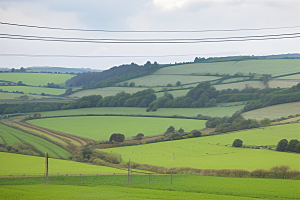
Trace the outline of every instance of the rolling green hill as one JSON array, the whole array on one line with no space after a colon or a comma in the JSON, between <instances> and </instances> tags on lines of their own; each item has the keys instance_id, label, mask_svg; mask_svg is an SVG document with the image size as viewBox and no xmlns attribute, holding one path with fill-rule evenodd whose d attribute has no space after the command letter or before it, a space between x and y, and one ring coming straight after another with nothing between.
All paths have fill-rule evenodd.
<instances>
[{"instance_id":1,"label":"rolling green hill","mask_svg":"<svg viewBox=\"0 0 300 200\"><path fill-rule=\"evenodd\" d=\"M279 165L287 165L294 169L300 170L299 161L299 154L281 152L265 149L258 149L240 148L230 147L233 141L238 138L242 140L244 145L276 145L282 138L291 139L300 139L300 124L293 124L289 125L285 125L269 127L262 129L258 129L242 131L225 134L188 139L148 144L136 146L121 147L105 149L101 151L118 153L122 155L123 160L129 158L134 162L167 167L167 168L178 167L189 167L203 169L243 169L247 170L264 169L269 169L274 166Z\"/></svg>"},{"instance_id":2,"label":"rolling green hill","mask_svg":"<svg viewBox=\"0 0 300 200\"><path fill-rule=\"evenodd\" d=\"M181 126L186 132L190 131L194 129L203 129L205 126L205 121L203 120L186 119L166 118L142 117L131 117L109 116L87 116L83 117L69 117L51 118L31 120L27 122L35 125L58 131L92 139L95 140L108 140L112 133L121 133L125 135L125 139L132 139L132 136L135 136L139 133L143 133L147 137L151 136L160 135L164 133L169 126L174 126L178 130Z\"/></svg>"}]
</instances>

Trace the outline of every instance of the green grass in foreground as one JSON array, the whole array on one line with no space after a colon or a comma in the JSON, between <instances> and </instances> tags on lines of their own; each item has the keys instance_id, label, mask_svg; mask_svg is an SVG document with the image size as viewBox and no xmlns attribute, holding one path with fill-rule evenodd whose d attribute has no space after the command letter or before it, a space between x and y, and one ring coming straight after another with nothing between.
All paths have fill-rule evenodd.
<instances>
[{"instance_id":1,"label":"green grass in foreground","mask_svg":"<svg viewBox=\"0 0 300 200\"><path fill-rule=\"evenodd\" d=\"M276 145L282 139L300 139L300 124L291 124L289 125L285 125L269 127L264 129L257 129L204 137L180 140L156 143L134 146L120 147L105 149L101 150L101 151L118 153L122 155L123 160L128 160L129 157L134 162L170 168L175 167L188 167L202 169L243 169L247 170L264 169L269 169L274 166L287 165L294 169L299 170L300 168L299 162L300 154L280 152L266 149L258 149L240 148L230 147L233 141L238 138L242 139L245 145Z\"/></svg>"},{"instance_id":2,"label":"green grass in foreground","mask_svg":"<svg viewBox=\"0 0 300 200\"><path fill-rule=\"evenodd\" d=\"M45 182L45 178L40 177L22 178L0 178L1 189L0 189L2 197L19 197L23 194L27 194L30 197L35 194L38 198L47 197L56 198L62 196L71 198L74 196L79 199L84 198L90 198L119 199L253 199L298 199L300 194L299 188L300 180L270 179L248 178L236 178L214 177L194 175L173 175L171 184L171 175L151 175L151 180L149 184L149 176L145 175L134 175L130 176L130 185L126 185L127 177L119 175L108 175L104 176L82 177L49 177L49 185L40 184Z\"/></svg>"},{"instance_id":3,"label":"green grass in foreground","mask_svg":"<svg viewBox=\"0 0 300 200\"><path fill-rule=\"evenodd\" d=\"M24 174L29 175L43 175L45 170L45 157L30 156L18 154L0 152L1 167L0 168L0 176L13 174L14 175L20 175ZM126 173L126 170L117 169L109 167L103 166L92 165L73 161L50 158L49 161L49 175L64 174L98 174L96 173L103 174Z\"/></svg>"},{"instance_id":4,"label":"green grass in foreground","mask_svg":"<svg viewBox=\"0 0 300 200\"><path fill-rule=\"evenodd\" d=\"M292 103L280 104L272 106L270 106L254 110L243 113L242 115L247 119L251 118L252 119L256 119L260 120L265 118L274 119L280 118L283 117L288 117L289 115L293 115L300 114L300 102L294 102Z\"/></svg>"},{"instance_id":5,"label":"green grass in foreground","mask_svg":"<svg viewBox=\"0 0 300 200\"><path fill-rule=\"evenodd\" d=\"M84 116L82 117L69 117L51 118L31 120L27 122L35 125L79 136L89 138L96 140L109 140L111 134L116 133L120 133L124 134L127 140L132 138L132 136L135 136L139 133L143 133L146 137L150 136L159 135L163 134L169 126L174 126L177 131L181 127L186 131L190 131L194 129L201 129L205 128L205 120L186 119L166 118L144 117L131 117L109 116Z\"/></svg>"},{"instance_id":6,"label":"green grass in foreground","mask_svg":"<svg viewBox=\"0 0 300 200\"><path fill-rule=\"evenodd\" d=\"M64 93L65 91L65 89L49 88L44 87L40 87L22 86L0 86L0 89L4 90L2 91L14 92L19 91L17 92L22 92L26 94L32 93L39 94L43 93L53 95L59 95ZM23 93L22 95L24 95Z\"/></svg>"},{"instance_id":7,"label":"green grass in foreground","mask_svg":"<svg viewBox=\"0 0 300 200\"><path fill-rule=\"evenodd\" d=\"M237 111L238 111L244 107L244 105L237 105L239 106L223 107L198 108L161 108L154 112L146 112L146 108L140 108L118 107L105 107L85 108L79 109L63 110L55 111L41 112L42 117L53 116L76 115L98 114L102 115L103 114L126 115L141 115L164 116L170 116L177 115L189 117L195 117L199 114L206 116L213 116L211 117L219 116L221 117L226 116L230 116Z\"/></svg>"},{"instance_id":8,"label":"green grass in foreground","mask_svg":"<svg viewBox=\"0 0 300 200\"><path fill-rule=\"evenodd\" d=\"M38 73L0 73L0 80L10 81L13 82L18 83L18 81L22 81L23 84L37 86L42 85L40 86L47 85L47 83L51 83L53 82L56 84L64 83L67 80L71 78L76 75L62 74L56 74Z\"/></svg>"},{"instance_id":9,"label":"green grass in foreground","mask_svg":"<svg viewBox=\"0 0 300 200\"><path fill-rule=\"evenodd\" d=\"M12 145L16 142L21 143L21 140L22 141L33 146L43 153L48 153L50 157L59 158L63 158L67 159L71 156L73 156L69 152L58 146L42 138L29 134L13 128L11 128L2 124L0 124L0 136L4 139L6 144L8 145Z\"/></svg>"}]
</instances>

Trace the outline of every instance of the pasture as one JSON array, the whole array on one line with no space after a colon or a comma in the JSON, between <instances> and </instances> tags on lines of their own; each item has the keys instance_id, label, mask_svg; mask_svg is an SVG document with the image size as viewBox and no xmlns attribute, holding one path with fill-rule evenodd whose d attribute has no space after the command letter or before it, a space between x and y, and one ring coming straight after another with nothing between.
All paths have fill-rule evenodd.
<instances>
[{"instance_id":1,"label":"pasture","mask_svg":"<svg viewBox=\"0 0 300 200\"><path fill-rule=\"evenodd\" d=\"M136 146L118 147L101 150L101 151L118 153L122 155L123 160L130 158L134 162L148 164L170 168L175 167L189 167L201 169L243 169L247 170L264 169L269 169L274 166L279 165L287 165L294 169L300 170L299 164L300 154L280 152L266 149L258 149L240 148L230 147L233 141L238 138L242 140L244 145L276 145L282 139L300 139L300 124L292 124L290 125L285 125L268 127L263 129L256 129L225 134L180 140L148 144Z\"/></svg>"},{"instance_id":2,"label":"pasture","mask_svg":"<svg viewBox=\"0 0 300 200\"><path fill-rule=\"evenodd\" d=\"M11 128L2 124L0 124L0 137L1 137L3 141L1 142L0 140L0 144L11 145L15 143L19 143L24 142L34 147L43 153L48 153L50 157L68 159L71 155L69 152L58 146L42 138L23 132L16 129Z\"/></svg>"},{"instance_id":3,"label":"pasture","mask_svg":"<svg viewBox=\"0 0 300 200\"><path fill-rule=\"evenodd\" d=\"M185 89L187 90L180 90L168 91L168 93L172 94L174 98L181 96L184 96L188 93L190 89ZM157 97L158 98L164 96L164 92L157 92L159 93L155 93Z\"/></svg>"},{"instance_id":4,"label":"pasture","mask_svg":"<svg viewBox=\"0 0 300 200\"><path fill-rule=\"evenodd\" d=\"M163 68L153 74L159 75L168 74L200 74L204 75L208 73L213 74L213 75L218 73L220 75L224 74L228 74L233 75L237 73L241 73L245 75L249 75L249 73L264 74L271 74L274 76L292 73L299 72L300 59L272 59L270 60L257 60L233 61L225 62L203 63L197 63L181 65L177 65Z\"/></svg>"},{"instance_id":5,"label":"pasture","mask_svg":"<svg viewBox=\"0 0 300 200\"><path fill-rule=\"evenodd\" d=\"M251 118L252 119L256 119L260 120L265 118L274 119L275 119L283 117L287 117L291 115L293 115L300 114L300 102L294 102L292 103L288 103L275 105L262 108L246 112L242 114L243 117L247 119Z\"/></svg>"},{"instance_id":6,"label":"pasture","mask_svg":"<svg viewBox=\"0 0 300 200\"><path fill-rule=\"evenodd\" d=\"M25 198L44 199L47 197L51 199L84 199L88 197L90 199L179 199L205 199L232 200L277 199L296 199L300 196L299 187L299 180L266 179L252 178L234 178L216 177L193 175L172 175L172 185L170 182L170 175L151 175L151 179L150 183L147 175L134 175L130 176L130 184L126 186L127 177L123 175L107 175L105 176L97 176L75 177L69 176L49 177L49 185L40 184L45 182L45 178L41 177L15 178L1 178L0 196L3 199L14 199Z\"/></svg>"},{"instance_id":7,"label":"pasture","mask_svg":"<svg viewBox=\"0 0 300 200\"><path fill-rule=\"evenodd\" d=\"M39 73L0 73L0 80L10 81L13 82L17 83L20 81L22 81L22 83L28 85L37 86L42 85L40 86L47 85L47 83L52 83L53 81L56 85L57 84L65 83L65 81L71 78L76 75L64 74L57 74Z\"/></svg>"},{"instance_id":8,"label":"pasture","mask_svg":"<svg viewBox=\"0 0 300 200\"><path fill-rule=\"evenodd\" d=\"M25 95L25 94L15 93L11 93L1 92L0 95L0 99L13 99L20 98L20 97ZM37 95L30 95L26 94L27 95L29 99L37 98L41 98L43 96Z\"/></svg>"},{"instance_id":9,"label":"pasture","mask_svg":"<svg viewBox=\"0 0 300 200\"><path fill-rule=\"evenodd\" d=\"M109 140L111 134L116 133L120 133L124 134L127 140L132 139L132 136L135 136L139 133L143 133L147 137L151 136L160 135L164 133L169 126L174 126L176 130L180 129L181 127L186 131L190 131L194 129L203 129L205 126L205 120L186 119L166 118L144 117L131 117L109 116L82 116L78 117L64 117L54 118L38 119L27 121L34 125L39 126L58 131L96 140Z\"/></svg>"},{"instance_id":10,"label":"pasture","mask_svg":"<svg viewBox=\"0 0 300 200\"><path fill-rule=\"evenodd\" d=\"M32 156L10 153L0 152L1 165L0 172L0 176L4 176L12 174L13 175L24 175L22 174L31 175L43 175L45 171L45 158L43 157ZM126 173L126 170L123 170L104 166L100 166L83 163L68 160L64 160L49 158L49 175L66 174L98 174L96 173L103 174Z\"/></svg>"},{"instance_id":11,"label":"pasture","mask_svg":"<svg viewBox=\"0 0 300 200\"><path fill-rule=\"evenodd\" d=\"M65 91L65 89L49 88L44 87L40 87L22 86L0 86L0 89L2 89L2 91L14 92L19 91L17 92L22 92L28 94L30 93L35 94L33 93L41 95L39 94L43 93L53 95L59 95L64 93Z\"/></svg>"},{"instance_id":12,"label":"pasture","mask_svg":"<svg viewBox=\"0 0 300 200\"><path fill-rule=\"evenodd\" d=\"M182 85L183 84L199 83L201 82L215 80L220 78L221 77L213 76L198 76L178 75L170 75L173 73L169 72L171 73L167 75L156 75L158 74L144 76L139 78L132 79L125 82L131 83L129 82L134 82L136 86L145 86L149 87L158 86L167 86L167 84L172 84L170 85L175 86L177 81L180 81Z\"/></svg>"},{"instance_id":13,"label":"pasture","mask_svg":"<svg viewBox=\"0 0 300 200\"><path fill-rule=\"evenodd\" d=\"M100 95L103 97L109 96L113 96L117 94L118 93L123 92L133 94L131 93L136 93L136 92L148 89L149 88L133 87L108 87L104 88L90 89L77 92L69 96L72 97L78 97L80 98L84 96L95 95Z\"/></svg>"},{"instance_id":14,"label":"pasture","mask_svg":"<svg viewBox=\"0 0 300 200\"><path fill-rule=\"evenodd\" d=\"M239 104L236 102L234 103L239 105L236 106L224 107L196 108L161 108L154 112L146 112L146 108L141 108L119 107L103 107L87 108L77 109L63 110L53 111L41 112L42 117L56 116L73 115L86 115L91 114L102 115L106 114L121 115L132 115L165 116L172 116L176 115L188 117L195 117L199 114L206 116L213 116L211 117L219 116L221 117L226 116L230 116L237 111L238 111L244 107L244 105Z\"/></svg>"}]
</instances>

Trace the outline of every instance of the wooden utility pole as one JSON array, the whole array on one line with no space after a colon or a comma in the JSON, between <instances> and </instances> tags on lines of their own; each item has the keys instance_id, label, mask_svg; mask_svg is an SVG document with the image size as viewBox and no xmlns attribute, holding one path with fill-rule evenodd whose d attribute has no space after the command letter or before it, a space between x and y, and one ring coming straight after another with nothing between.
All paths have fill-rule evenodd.
<instances>
[{"instance_id":1,"label":"wooden utility pole","mask_svg":"<svg viewBox=\"0 0 300 200\"><path fill-rule=\"evenodd\" d=\"M45 170L46 180L46 184L48 184L48 153L46 153L45 158Z\"/></svg>"},{"instance_id":2,"label":"wooden utility pole","mask_svg":"<svg viewBox=\"0 0 300 200\"><path fill-rule=\"evenodd\" d=\"M128 167L128 171L127 184L128 186L130 183L130 160L129 158Z\"/></svg>"}]
</instances>

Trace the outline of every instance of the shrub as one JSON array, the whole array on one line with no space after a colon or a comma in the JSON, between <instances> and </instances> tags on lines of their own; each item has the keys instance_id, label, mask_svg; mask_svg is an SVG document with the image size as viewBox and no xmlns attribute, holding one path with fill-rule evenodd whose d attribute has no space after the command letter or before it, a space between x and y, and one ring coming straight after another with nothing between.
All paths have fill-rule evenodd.
<instances>
[{"instance_id":1,"label":"shrub","mask_svg":"<svg viewBox=\"0 0 300 200\"><path fill-rule=\"evenodd\" d=\"M232 145L234 147L242 147L243 143L244 142L240 139L235 139Z\"/></svg>"}]
</instances>

